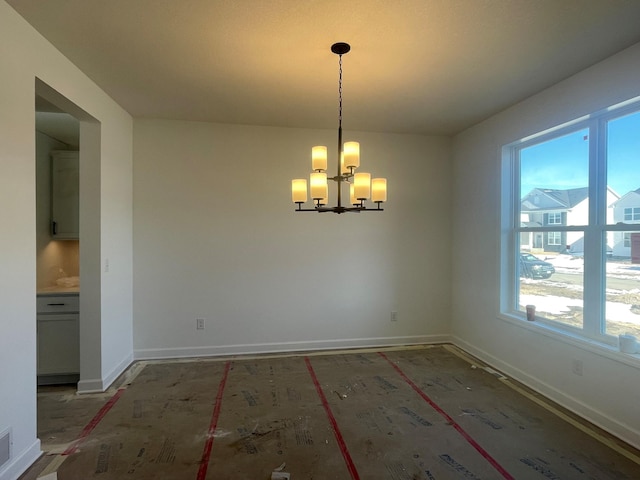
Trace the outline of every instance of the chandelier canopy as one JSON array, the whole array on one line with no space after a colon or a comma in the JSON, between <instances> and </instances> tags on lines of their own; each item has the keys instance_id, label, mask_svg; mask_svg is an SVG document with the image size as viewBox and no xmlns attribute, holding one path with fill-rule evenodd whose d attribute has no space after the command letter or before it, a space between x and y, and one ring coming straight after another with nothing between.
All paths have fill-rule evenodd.
<instances>
[{"instance_id":1,"label":"chandelier canopy","mask_svg":"<svg viewBox=\"0 0 640 480\"><path fill-rule=\"evenodd\" d=\"M342 55L348 53L351 48L347 43L339 42L331 45L331 51L339 56L339 89L338 146L337 176L327 178L327 146L313 146L311 155L312 169L309 180L310 194L313 204L313 208L303 208L303 204L308 201L307 179L292 179L292 201L297 204L297 211L331 212L340 214L345 212L382 211L381 204L387 200L387 182L385 178L371 178L371 173L355 172L360 165L360 144L354 141L343 142L342 137ZM335 206L329 206L328 179L337 183L337 202ZM342 206L342 189L343 184L349 185L349 206ZM377 205L372 208L367 208L365 201L370 200Z\"/></svg>"}]
</instances>

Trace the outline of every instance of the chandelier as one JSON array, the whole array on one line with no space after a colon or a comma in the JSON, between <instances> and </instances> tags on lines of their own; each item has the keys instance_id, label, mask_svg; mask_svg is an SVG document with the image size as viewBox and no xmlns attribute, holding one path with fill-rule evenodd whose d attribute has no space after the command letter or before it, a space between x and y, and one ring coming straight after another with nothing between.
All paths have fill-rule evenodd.
<instances>
[{"instance_id":1,"label":"chandelier","mask_svg":"<svg viewBox=\"0 0 640 480\"><path fill-rule=\"evenodd\" d=\"M297 211L331 212L340 214L345 212L382 211L381 204L387 200L387 182L385 178L371 178L371 173L355 172L360 165L360 144L354 141L342 142L342 55L348 53L351 47L346 43L340 42L331 45L331 51L339 56L339 90L338 146L339 158L336 177L327 177L327 146L313 146L312 151L312 172L309 179L310 194L313 204L313 208L302 208L308 199L307 179L292 179L292 200L297 206ZM333 206L328 206L328 179L337 183L337 204ZM349 206L342 206L342 184L349 184ZM364 202L370 199L376 206L368 209Z\"/></svg>"}]
</instances>

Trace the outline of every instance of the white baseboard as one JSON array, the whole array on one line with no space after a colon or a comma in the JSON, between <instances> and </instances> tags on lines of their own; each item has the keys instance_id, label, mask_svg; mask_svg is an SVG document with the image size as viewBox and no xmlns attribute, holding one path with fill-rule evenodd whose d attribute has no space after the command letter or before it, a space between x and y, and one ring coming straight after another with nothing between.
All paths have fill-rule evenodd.
<instances>
[{"instance_id":1,"label":"white baseboard","mask_svg":"<svg viewBox=\"0 0 640 480\"><path fill-rule=\"evenodd\" d=\"M451 338L449 335L421 335L415 336L363 338L357 339L311 341L232 345L176 348L140 349L134 350L134 360L147 360L177 358L204 357L231 355L292 352L301 351L331 350L340 349L376 347L421 344L430 344L450 342Z\"/></svg>"},{"instance_id":2,"label":"white baseboard","mask_svg":"<svg viewBox=\"0 0 640 480\"><path fill-rule=\"evenodd\" d=\"M622 440L635 448L640 448L640 432L625 425L613 418L589 406L578 399L567 394L531 375L503 361L483 350L478 348L459 338L454 336L451 341L455 345L493 367L518 381L549 399Z\"/></svg>"},{"instance_id":3,"label":"white baseboard","mask_svg":"<svg viewBox=\"0 0 640 480\"><path fill-rule=\"evenodd\" d=\"M103 384L102 379L98 378L99 379L88 379L80 380L77 385L77 391L79 394L100 393L104 391L102 387Z\"/></svg>"},{"instance_id":4,"label":"white baseboard","mask_svg":"<svg viewBox=\"0 0 640 480\"><path fill-rule=\"evenodd\" d=\"M0 471L0 480L15 480L27 470L42 454L40 440L36 439L29 447L19 454L11 459L9 461Z\"/></svg>"},{"instance_id":5,"label":"white baseboard","mask_svg":"<svg viewBox=\"0 0 640 480\"><path fill-rule=\"evenodd\" d=\"M103 382L103 391L109 388L114 381L132 364L133 360L133 353L131 352L116 366L104 377Z\"/></svg>"},{"instance_id":6,"label":"white baseboard","mask_svg":"<svg viewBox=\"0 0 640 480\"><path fill-rule=\"evenodd\" d=\"M106 375L102 378L94 379L88 379L80 380L77 385L77 390L79 394L100 393L106 391L113 382L130 366L133 361L133 354L129 354L116 366Z\"/></svg>"}]
</instances>

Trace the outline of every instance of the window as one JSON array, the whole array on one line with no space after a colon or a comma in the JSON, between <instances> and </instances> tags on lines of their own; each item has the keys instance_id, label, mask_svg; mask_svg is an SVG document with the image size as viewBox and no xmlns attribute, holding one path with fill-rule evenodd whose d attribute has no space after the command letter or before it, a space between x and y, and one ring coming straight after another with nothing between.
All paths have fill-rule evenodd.
<instances>
[{"instance_id":1,"label":"window","mask_svg":"<svg viewBox=\"0 0 640 480\"><path fill-rule=\"evenodd\" d=\"M640 334L640 101L636 100L623 106L613 107L585 118L527 138L504 147L501 288L501 312L526 321L525 305L535 305L537 321L562 331L614 346L620 333Z\"/></svg>"},{"instance_id":2,"label":"window","mask_svg":"<svg viewBox=\"0 0 640 480\"><path fill-rule=\"evenodd\" d=\"M636 221L640 220L640 207L634 207L632 208L624 208L624 215L623 217L625 222L632 221Z\"/></svg>"},{"instance_id":3,"label":"window","mask_svg":"<svg viewBox=\"0 0 640 480\"><path fill-rule=\"evenodd\" d=\"M562 214L560 213L552 213L548 214L548 224L551 225L558 225L562 224Z\"/></svg>"},{"instance_id":4,"label":"window","mask_svg":"<svg viewBox=\"0 0 640 480\"><path fill-rule=\"evenodd\" d=\"M561 238L561 232L549 232L547 233L548 237L548 242L547 240L548 245L559 246L557 245L562 245Z\"/></svg>"}]
</instances>

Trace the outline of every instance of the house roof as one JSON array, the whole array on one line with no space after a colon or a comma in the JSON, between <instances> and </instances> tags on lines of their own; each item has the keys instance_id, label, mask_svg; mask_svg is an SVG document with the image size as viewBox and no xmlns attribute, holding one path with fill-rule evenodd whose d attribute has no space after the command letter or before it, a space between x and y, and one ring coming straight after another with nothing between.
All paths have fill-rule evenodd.
<instances>
[{"instance_id":1,"label":"house roof","mask_svg":"<svg viewBox=\"0 0 640 480\"><path fill-rule=\"evenodd\" d=\"M343 57L344 128L348 130L425 134L455 134L639 42L640 38L640 1L608 0L445 0L413 0L381 1L363 0L275 1L241 0L7 0L8 4L130 114L137 118L154 118L302 128L337 128L338 57L330 52L330 45L339 41L351 43L352 51Z\"/></svg>"},{"instance_id":2,"label":"house roof","mask_svg":"<svg viewBox=\"0 0 640 480\"><path fill-rule=\"evenodd\" d=\"M617 200L610 205L614 207L618 206L618 204L624 204L626 200L630 198L632 196L639 196L640 198L640 188L638 188L638 189L630 191L623 195Z\"/></svg>"},{"instance_id":3,"label":"house roof","mask_svg":"<svg viewBox=\"0 0 640 480\"><path fill-rule=\"evenodd\" d=\"M543 189L535 188L521 200L521 212L528 212L553 210L562 211L570 209L574 207L581 202L588 198L588 186L579 188L562 190L556 189Z\"/></svg>"}]
</instances>

